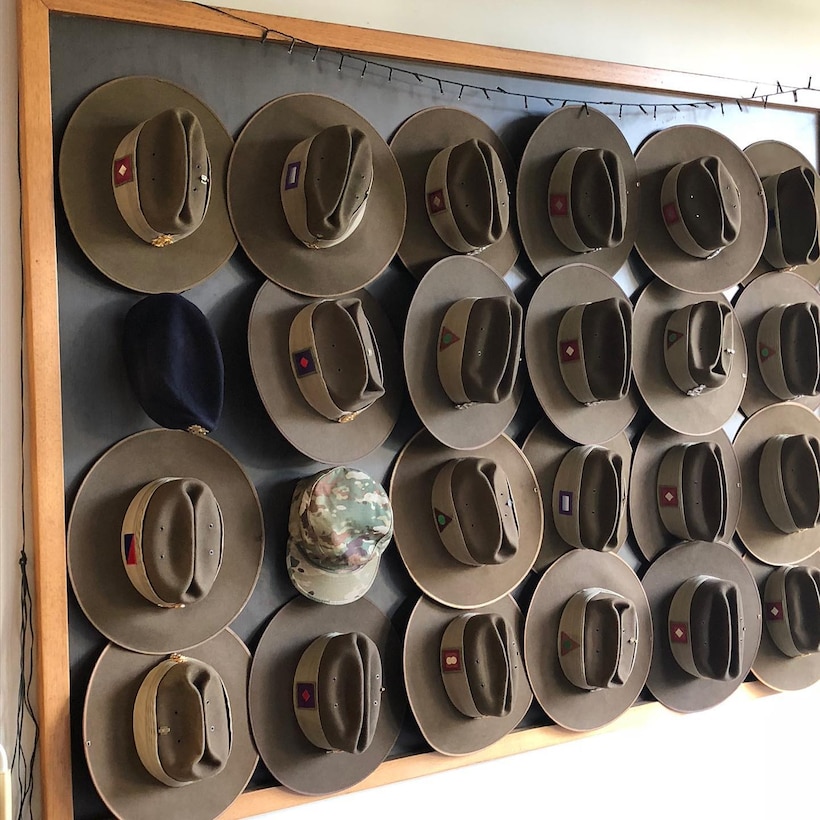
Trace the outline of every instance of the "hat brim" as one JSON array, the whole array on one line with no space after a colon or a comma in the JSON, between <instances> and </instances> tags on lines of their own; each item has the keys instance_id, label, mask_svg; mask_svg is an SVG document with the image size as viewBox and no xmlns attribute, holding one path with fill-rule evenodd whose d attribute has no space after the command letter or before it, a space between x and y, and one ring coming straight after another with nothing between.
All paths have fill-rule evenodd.
<instances>
[{"instance_id":1,"label":"hat brim","mask_svg":"<svg viewBox=\"0 0 820 820\"><path fill-rule=\"evenodd\" d=\"M547 116L534 131L523 153L519 171L516 197L521 238L526 252L535 269L543 276L560 267L578 262L582 255L586 264L596 266L609 275L616 273L625 262L634 244L639 222L640 190L637 183L637 166L631 149L622 133L609 117L594 109L569 105ZM602 148L611 151L619 158L623 170L627 197L627 212L623 240L616 246L579 254L565 247L553 230L549 214L547 190L550 178L559 159L567 151L577 147Z\"/></svg>"},{"instance_id":2,"label":"hat brim","mask_svg":"<svg viewBox=\"0 0 820 820\"><path fill-rule=\"evenodd\" d=\"M820 652L797 657L790 657L782 653L771 638L768 628L764 626L761 632L761 643L751 669L756 678L770 688L780 691L794 691L807 688L820 680ZM763 607L764 621L766 618L764 594L766 581L775 568L757 561L753 556L747 554L743 559L756 582ZM820 554L816 554L799 563L820 569Z\"/></svg>"},{"instance_id":3,"label":"hat brim","mask_svg":"<svg viewBox=\"0 0 820 820\"><path fill-rule=\"evenodd\" d=\"M234 620L249 599L261 569L264 547L263 516L256 490L237 460L215 441L182 431L156 429L134 434L111 447L93 465L80 486L69 518L67 543L69 576L79 603L89 621L110 640L132 651L157 654L188 649L210 638ZM142 487L159 477L193 477L206 483L214 493L223 517L224 551L222 566L207 597L178 609L160 608L142 597L129 580L121 556L121 526L130 502Z\"/></svg>"},{"instance_id":4,"label":"hat brim","mask_svg":"<svg viewBox=\"0 0 820 820\"><path fill-rule=\"evenodd\" d=\"M740 467L730 440L723 430L700 436L681 434L670 430L656 419L646 429L637 444L633 458L629 500L632 533L644 557L651 562L658 554L680 542L679 538L669 533L662 522L658 508L657 493L657 479L659 467L665 453L672 447L680 444L705 441L714 442L720 448L726 479L726 523L719 543L729 544L735 532L740 514L741 502L741 490Z\"/></svg>"},{"instance_id":5,"label":"hat brim","mask_svg":"<svg viewBox=\"0 0 820 820\"><path fill-rule=\"evenodd\" d=\"M626 295L618 284L603 271L593 266L579 263L566 266L551 273L537 288L528 307L525 323L524 342L530 379L539 402L545 413L559 431L572 440L582 444L596 444L612 438L625 429L636 415L639 405L638 389L631 377L628 393L621 399L588 405L581 404L567 389L561 374L558 356L558 333L561 320L568 309L575 306L617 297L627 299Z\"/></svg>"},{"instance_id":6,"label":"hat brim","mask_svg":"<svg viewBox=\"0 0 820 820\"><path fill-rule=\"evenodd\" d=\"M142 293L181 292L203 281L223 265L232 254L237 244L228 214L225 188L228 163L234 143L224 126L213 111L188 91L165 80L151 77L125 77L108 82L93 91L78 105L67 126L60 150L59 177L62 200L70 227L82 251L106 277L127 288ZM153 247L132 232L117 208L111 182L111 169L117 147L122 138L143 121L173 107L187 108L196 115L202 126L211 164L209 206L204 220L193 234L164 248Z\"/></svg>"},{"instance_id":7,"label":"hat brim","mask_svg":"<svg viewBox=\"0 0 820 820\"><path fill-rule=\"evenodd\" d=\"M800 165L814 168L814 164L809 161L804 155L788 144L779 141L768 140L755 143L744 149L745 154L752 164L761 180ZM813 286L817 286L820 281L820 259L812 263L798 266L789 270L807 281ZM761 275L776 269L761 255L759 261L742 283L745 287ZM820 200L820 187L815 180L815 198Z\"/></svg>"},{"instance_id":8,"label":"hat brim","mask_svg":"<svg viewBox=\"0 0 820 820\"><path fill-rule=\"evenodd\" d=\"M399 455L392 474L389 493L394 513L394 539L408 572L418 587L430 597L446 606L463 609L485 606L509 593L527 576L539 551L543 530L543 514L538 484L532 468L522 452L509 437L503 435L481 449L467 452L451 449L440 444L426 431L419 431L405 446ZM491 459L504 470L510 483L519 527L519 544L515 554L500 565L468 566L453 558L442 543L434 521L431 502L432 487L437 472L447 461L468 456Z\"/></svg>"},{"instance_id":9,"label":"hat brim","mask_svg":"<svg viewBox=\"0 0 820 820\"><path fill-rule=\"evenodd\" d=\"M419 284L409 307L405 326L403 351L406 381L412 402L424 426L442 443L455 449L470 450L483 447L500 435L513 418L523 395L523 380L520 367L510 396L499 404L477 403L459 409L444 391L438 375L437 362L437 346L442 322L449 306L463 297L515 297L508 285L486 264L475 258L454 255L438 263L430 269Z\"/></svg>"},{"instance_id":10,"label":"hat brim","mask_svg":"<svg viewBox=\"0 0 820 820\"><path fill-rule=\"evenodd\" d=\"M345 606L331 607L310 601L300 596L282 607L273 617L261 637L252 664L249 687L250 720L256 745L262 760L273 776L285 787L300 794L321 795L340 791L361 781L376 769L387 756L397 739L405 712L405 699L401 673L401 643L388 618L365 598ZM359 632L371 638L378 647L381 658L384 687L376 730L370 746L360 754L341 752L330 754L309 742L298 725L293 706L293 687L296 668L303 652L315 638L325 634Z\"/></svg>"},{"instance_id":11,"label":"hat brim","mask_svg":"<svg viewBox=\"0 0 820 820\"><path fill-rule=\"evenodd\" d=\"M652 281L641 294L635 307L633 330L633 372L639 391L654 415L674 431L691 435L708 435L720 429L739 408L745 387L748 368L746 348L740 323L733 312L734 353L728 378L720 387L691 397L680 391L669 375L664 358L665 325L670 315L679 308L702 301L701 295L672 288L659 281ZM730 307L728 300L721 294L713 294L711 298Z\"/></svg>"},{"instance_id":12,"label":"hat brim","mask_svg":"<svg viewBox=\"0 0 820 820\"><path fill-rule=\"evenodd\" d=\"M740 465L743 494L737 533L745 546L760 561L775 566L798 563L817 552L820 541L820 526L786 535L775 527L765 510L759 484L759 464L761 451L766 441L776 435L806 434L820 438L820 420L811 410L798 404L788 402L769 406L757 412L742 425L736 435L733 446Z\"/></svg>"},{"instance_id":13,"label":"hat brim","mask_svg":"<svg viewBox=\"0 0 820 820\"><path fill-rule=\"evenodd\" d=\"M399 258L412 275L419 279L437 262L454 254L453 250L442 241L430 222L425 203L425 185L428 168L434 157L442 150L471 139L481 139L490 145L497 153L502 164L509 189L514 191L516 170L508 150L497 134L477 116L460 109L442 106L425 109L409 117L398 129L390 141L390 147L397 160L403 178L406 195L407 217L405 231L398 250ZM510 196L510 215L508 231L500 240L476 255L502 277L511 269L519 255L520 247L512 196Z\"/></svg>"},{"instance_id":14,"label":"hat brim","mask_svg":"<svg viewBox=\"0 0 820 820\"><path fill-rule=\"evenodd\" d=\"M820 306L820 294L810 282L796 273L784 272L773 272L757 277L741 290L735 301L734 310L743 330L747 349L748 371L747 383L740 406L747 418L761 408L783 401L768 390L761 374L757 353L757 338L760 321L769 309L781 305L808 302ZM792 400L815 411L820 405L820 394L813 396L804 396Z\"/></svg>"},{"instance_id":15,"label":"hat brim","mask_svg":"<svg viewBox=\"0 0 820 820\"><path fill-rule=\"evenodd\" d=\"M540 549L533 567L533 571L540 572L574 547L563 540L555 525L552 510L552 500L555 478L564 456L577 445L554 432L545 418L535 426L524 442L522 449L533 469L539 485L544 517L544 532ZM621 481L624 488L623 495L624 504L632 492L628 490L631 479L632 448L626 434L622 432L599 445L617 453L622 459ZM624 545L628 532L628 517L625 510L618 531L617 546L608 552L616 552Z\"/></svg>"},{"instance_id":16,"label":"hat brim","mask_svg":"<svg viewBox=\"0 0 820 820\"><path fill-rule=\"evenodd\" d=\"M320 94L299 93L280 97L264 105L247 123L237 139L228 170L228 205L237 238L253 264L269 279L292 291L309 296L326 297L343 295L362 288L382 273L396 253L405 223L404 188L398 166L386 142L368 121L344 103ZM338 245L323 249L310 249L295 237L288 226L279 191L279 181L288 153L298 143L333 125L347 125L363 131L369 139L373 161L373 181L362 221L351 235Z\"/></svg>"},{"instance_id":17,"label":"hat brim","mask_svg":"<svg viewBox=\"0 0 820 820\"><path fill-rule=\"evenodd\" d=\"M246 787L259 760L250 733L247 703L247 684L251 663L251 656L246 646L231 630L227 629L185 654L213 666L222 678L231 705L232 747L225 768L213 777L178 788L170 787L155 779L141 764L133 737L133 709L138 690L148 672L159 662L157 656L130 652L111 643L104 649L93 670L86 694L83 715L83 746L92 781L105 804L116 817L132 820L155 820L159 817L184 817L191 820L209 820L221 814Z\"/></svg>"},{"instance_id":18,"label":"hat brim","mask_svg":"<svg viewBox=\"0 0 820 820\"><path fill-rule=\"evenodd\" d=\"M523 652L524 617L515 601L509 596L505 596L491 604L471 610L471 614L500 614L514 631L521 656L519 662L518 685L509 715L500 717L468 718L457 710L450 700L441 677L441 643L444 632L449 623L461 613L435 603L421 595L412 612L405 633L404 652L404 672L409 703L421 732L432 748L445 755L454 756L466 755L488 747L502 738L516 727L524 717L532 703L532 693L524 667Z\"/></svg>"},{"instance_id":19,"label":"hat brim","mask_svg":"<svg viewBox=\"0 0 820 820\"><path fill-rule=\"evenodd\" d=\"M759 646L762 626L760 599L755 581L742 559L731 547L719 544L695 541L681 544L660 555L643 576L642 582L650 605L655 632L653 658L646 686L655 698L670 709L681 712L693 712L713 707L727 698L739 687L749 672ZM733 582L739 587L745 632L740 673L736 678L724 681L697 678L682 669L674 658L670 647L667 624L670 605L675 592L687 579L698 575L707 575Z\"/></svg>"},{"instance_id":20,"label":"hat brim","mask_svg":"<svg viewBox=\"0 0 820 820\"><path fill-rule=\"evenodd\" d=\"M361 459L383 444L396 424L401 407L404 390L401 374L401 355L396 335L379 303L365 290L355 294L361 301L377 342L382 364L385 394L351 421L340 423L326 419L307 403L300 390L291 367L289 348L289 333L293 318L313 300L289 292L267 281L260 289L252 306L248 328L248 344L251 367L258 392L271 419L286 439L300 452L317 462L332 464L345 464Z\"/></svg>"},{"instance_id":21,"label":"hat brim","mask_svg":"<svg viewBox=\"0 0 820 820\"><path fill-rule=\"evenodd\" d=\"M649 137L641 146L636 155L642 202L640 225L634 245L642 259L657 277L673 287L693 293L705 294L723 291L735 286L750 273L761 256L766 239L767 221L766 205L761 182L752 164L740 148L727 137L709 128L693 125L680 125L664 129ZM740 195L741 226L736 240L711 259L702 259L690 256L677 246L668 232L662 216L661 191L665 175L675 165L709 155L720 157L736 184Z\"/></svg>"},{"instance_id":22,"label":"hat brim","mask_svg":"<svg viewBox=\"0 0 820 820\"><path fill-rule=\"evenodd\" d=\"M525 661L535 697L548 716L562 727L576 731L586 731L598 728L614 720L634 703L643 688L649 672L653 643L653 626L648 601L640 582L632 569L618 556L586 550L575 550L559 559L544 573L535 590L527 614L524 636ZM564 607L575 593L592 586L613 591L632 601L637 610L638 640L633 668L625 684L619 687L589 691L574 686L566 677L561 667L558 649L560 620Z\"/></svg>"}]
</instances>

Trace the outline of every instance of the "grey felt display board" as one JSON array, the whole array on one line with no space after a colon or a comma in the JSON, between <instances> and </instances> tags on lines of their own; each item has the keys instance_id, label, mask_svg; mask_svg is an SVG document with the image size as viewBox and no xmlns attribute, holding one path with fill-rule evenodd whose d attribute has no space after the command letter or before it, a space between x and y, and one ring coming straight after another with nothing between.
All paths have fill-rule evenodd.
<instances>
[{"instance_id":1,"label":"grey felt display board","mask_svg":"<svg viewBox=\"0 0 820 820\"><path fill-rule=\"evenodd\" d=\"M103 82L125 75L157 75L191 90L216 112L234 138L257 109L277 96L298 91L326 93L353 106L387 139L409 115L432 105L458 105L479 116L499 133L517 162L531 133L550 108L543 102L531 102L526 111L520 99L466 89L459 103L454 92L440 93L437 85L398 75L388 84L386 71L374 67L362 78L360 67L347 63L340 72L338 56L296 48L291 55L282 45L53 14L51 21L52 98L55 157L68 119L83 97ZM226 400L221 425L212 435L240 461L257 488L265 517L266 548L261 577L250 601L232 626L252 651L272 613L294 595L284 564L288 503L296 479L320 469L285 442L267 414L254 386L247 351L247 324L253 298L265 280L239 248L217 274L185 294L209 316L222 346L226 368ZM125 376L121 351L122 322L127 311L141 296L121 288L102 276L83 255L69 229L57 195L57 242L65 479L67 514L82 479L96 459L119 439L154 426L135 400ZM609 108L633 149L659 127L693 121L722 131L741 146L763 139L782 139L817 162L817 126L815 113L756 108L740 111L732 105L722 116L719 109L684 109L655 117L631 111L618 120L616 108ZM75 815L83 819L108 816L90 781L83 756L81 722L83 699L90 672L106 641L86 620L72 594L69 600L72 738ZM662 101L648 93L613 91L430 66L425 70L457 81L561 98ZM388 550L369 598L391 617L400 633L418 594L393 545ZM399 335L416 282L396 259L368 289L381 302ZM386 484L395 455L420 425L407 397L399 423L385 444L359 465ZM540 280L523 254L507 278L525 307ZM520 443L542 414L530 388L508 432ZM616 278L633 298L651 276L633 253ZM409 715L393 755L411 755L428 749ZM636 569L642 569L642 558L630 538L620 554ZM531 574L516 594L525 606L537 579ZM261 764L249 789L275 783ZM524 725L542 725L549 722L537 706L532 707ZM629 431L633 438L643 430L650 416L643 408Z\"/></svg>"}]
</instances>

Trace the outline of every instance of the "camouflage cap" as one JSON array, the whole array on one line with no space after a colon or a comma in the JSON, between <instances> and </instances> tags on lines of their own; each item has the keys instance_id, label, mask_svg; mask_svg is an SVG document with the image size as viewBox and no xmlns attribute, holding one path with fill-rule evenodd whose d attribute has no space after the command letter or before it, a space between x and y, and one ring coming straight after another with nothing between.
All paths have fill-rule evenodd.
<instances>
[{"instance_id":1,"label":"camouflage cap","mask_svg":"<svg viewBox=\"0 0 820 820\"><path fill-rule=\"evenodd\" d=\"M340 466L319 473L300 481L295 488L290 510L287 566L290 578L297 590L309 598L330 604L346 604L356 600L366 593L372 584L378 570L380 556L389 543L393 533L393 513L387 493L379 483L362 471Z\"/></svg>"}]
</instances>

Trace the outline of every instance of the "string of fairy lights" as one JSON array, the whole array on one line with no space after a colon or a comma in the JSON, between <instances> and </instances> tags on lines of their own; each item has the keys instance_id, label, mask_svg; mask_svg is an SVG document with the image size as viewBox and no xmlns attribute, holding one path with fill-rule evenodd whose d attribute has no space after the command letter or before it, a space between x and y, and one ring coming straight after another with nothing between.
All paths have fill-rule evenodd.
<instances>
[{"instance_id":1,"label":"string of fairy lights","mask_svg":"<svg viewBox=\"0 0 820 820\"><path fill-rule=\"evenodd\" d=\"M751 94L728 101L704 100L689 102L663 102L574 99L555 96L547 96L529 92L511 91L499 86L486 86L390 64L338 49L325 47L283 31L267 27L257 21L245 18L231 11L201 3L194 4L257 28L260 32L260 43L285 47L290 55L297 48L314 51L310 60L315 63L321 54L338 60L338 72L354 69L360 73L360 78L375 69L390 82L399 77L431 86L441 94L455 96L460 102L465 92L482 94L489 101L498 96L520 100L525 110L530 110L530 104L543 104L550 108L563 108L568 105L580 106L589 114L589 107L615 109L619 118L627 111L656 118L659 111L682 111L688 109L713 109L725 114L726 106L736 105L741 112L744 104L759 103L766 108L771 98L793 98L794 103L799 103L799 93L820 91L812 85L812 76L808 77L806 84L798 86L784 86L778 81L765 89L755 86Z\"/></svg>"}]
</instances>

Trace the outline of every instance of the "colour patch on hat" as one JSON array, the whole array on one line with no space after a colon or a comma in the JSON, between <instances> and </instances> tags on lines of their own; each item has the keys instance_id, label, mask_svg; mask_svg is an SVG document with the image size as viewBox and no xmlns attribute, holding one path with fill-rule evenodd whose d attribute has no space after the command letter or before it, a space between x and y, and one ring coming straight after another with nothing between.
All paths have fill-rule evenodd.
<instances>
[{"instance_id":1,"label":"colour patch on hat","mask_svg":"<svg viewBox=\"0 0 820 820\"><path fill-rule=\"evenodd\" d=\"M127 155L114 160L113 169L114 170L113 177L115 187L133 181L133 167L131 155Z\"/></svg>"},{"instance_id":2,"label":"colour patch on hat","mask_svg":"<svg viewBox=\"0 0 820 820\"><path fill-rule=\"evenodd\" d=\"M316 709L315 688L314 682L297 682L297 695L296 699L298 708L305 709Z\"/></svg>"},{"instance_id":3,"label":"colour patch on hat","mask_svg":"<svg viewBox=\"0 0 820 820\"><path fill-rule=\"evenodd\" d=\"M771 621L782 621L784 617L782 602L780 600L775 602L767 602L765 606L765 612L766 620Z\"/></svg>"},{"instance_id":4,"label":"colour patch on hat","mask_svg":"<svg viewBox=\"0 0 820 820\"><path fill-rule=\"evenodd\" d=\"M671 622L669 626L670 641L674 643L688 643L688 625L684 622Z\"/></svg>"},{"instance_id":5,"label":"colour patch on hat","mask_svg":"<svg viewBox=\"0 0 820 820\"><path fill-rule=\"evenodd\" d=\"M680 217L677 207L675 203L669 203L663 207L663 216L664 220L667 225L673 225L679 221Z\"/></svg>"},{"instance_id":6,"label":"colour patch on hat","mask_svg":"<svg viewBox=\"0 0 820 820\"><path fill-rule=\"evenodd\" d=\"M667 331L666 340L666 345L667 349L669 348L681 338L682 338L682 334L673 330Z\"/></svg>"},{"instance_id":7,"label":"colour patch on hat","mask_svg":"<svg viewBox=\"0 0 820 820\"><path fill-rule=\"evenodd\" d=\"M308 348L293 353L293 359L296 375L299 378L312 374L316 372L316 365L312 349Z\"/></svg>"},{"instance_id":8,"label":"colour patch on hat","mask_svg":"<svg viewBox=\"0 0 820 820\"><path fill-rule=\"evenodd\" d=\"M774 347L761 343L758 348L759 357L761 361L765 362L769 358L776 353L776 349Z\"/></svg>"},{"instance_id":9,"label":"colour patch on hat","mask_svg":"<svg viewBox=\"0 0 820 820\"><path fill-rule=\"evenodd\" d=\"M460 340L462 339L445 326L442 327L439 346L439 351L443 351Z\"/></svg>"},{"instance_id":10,"label":"colour patch on hat","mask_svg":"<svg viewBox=\"0 0 820 820\"><path fill-rule=\"evenodd\" d=\"M301 165L301 161L288 163L285 180L285 190L290 190L298 187L299 183Z\"/></svg>"},{"instance_id":11,"label":"colour patch on hat","mask_svg":"<svg viewBox=\"0 0 820 820\"><path fill-rule=\"evenodd\" d=\"M573 511L573 493L570 491L559 491L559 502L558 506L560 515L572 515Z\"/></svg>"},{"instance_id":12,"label":"colour patch on hat","mask_svg":"<svg viewBox=\"0 0 820 820\"><path fill-rule=\"evenodd\" d=\"M460 649L443 649L441 655L441 667L443 672L460 672L462 669Z\"/></svg>"},{"instance_id":13,"label":"colour patch on hat","mask_svg":"<svg viewBox=\"0 0 820 820\"><path fill-rule=\"evenodd\" d=\"M569 210L567 194L551 194L549 203L550 215L555 216L566 216Z\"/></svg>"},{"instance_id":14,"label":"colour patch on hat","mask_svg":"<svg viewBox=\"0 0 820 820\"><path fill-rule=\"evenodd\" d=\"M560 637L560 650L561 656L564 656L576 649L581 645L565 632L562 631Z\"/></svg>"},{"instance_id":15,"label":"colour patch on hat","mask_svg":"<svg viewBox=\"0 0 820 820\"><path fill-rule=\"evenodd\" d=\"M452 520L452 517L447 515L434 507L434 515L437 528L439 532L442 532L449 524Z\"/></svg>"},{"instance_id":16,"label":"colour patch on hat","mask_svg":"<svg viewBox=\"0 0 820 820\"><path fill-rule=\"evenodd\" d=\"M568 340L559 341L560 359L563 364L564 363L578 361L580 358L580 346L577 339L572 339Z\"/></svg>"},{"instance_id":17,"label":"colour patch on hat","mask_svg":"<svg viewBox=\"0 0 820 820\"><path fill-rule=\"evenodd\" d=\"M123 534L123 547L125 559L127 565L137 565L136 547L134 539L134 534L130 533Z\"/></svg>"},{"instance_id":18,"label":"colour patch on hat","mask_svg":"<svg viewBox=\"0 0 820 820\"><path fill-rule=\"evenodd\" d=\"M658 490L659 504L663 507L679 507L678 491L676 486L660 486Z\"/></svg>"},{"instance_id":19,"label":"colour patch on hat","mask_svg":"<svg viewBox=\"0 0 820 820\"><path fill-rule=\"evenodd\" d=\"M428 205L430 213L434 214L442 212L446 210L446 204L442 189L439 189L428 194Z\"/></svg>"}]
</instances>

